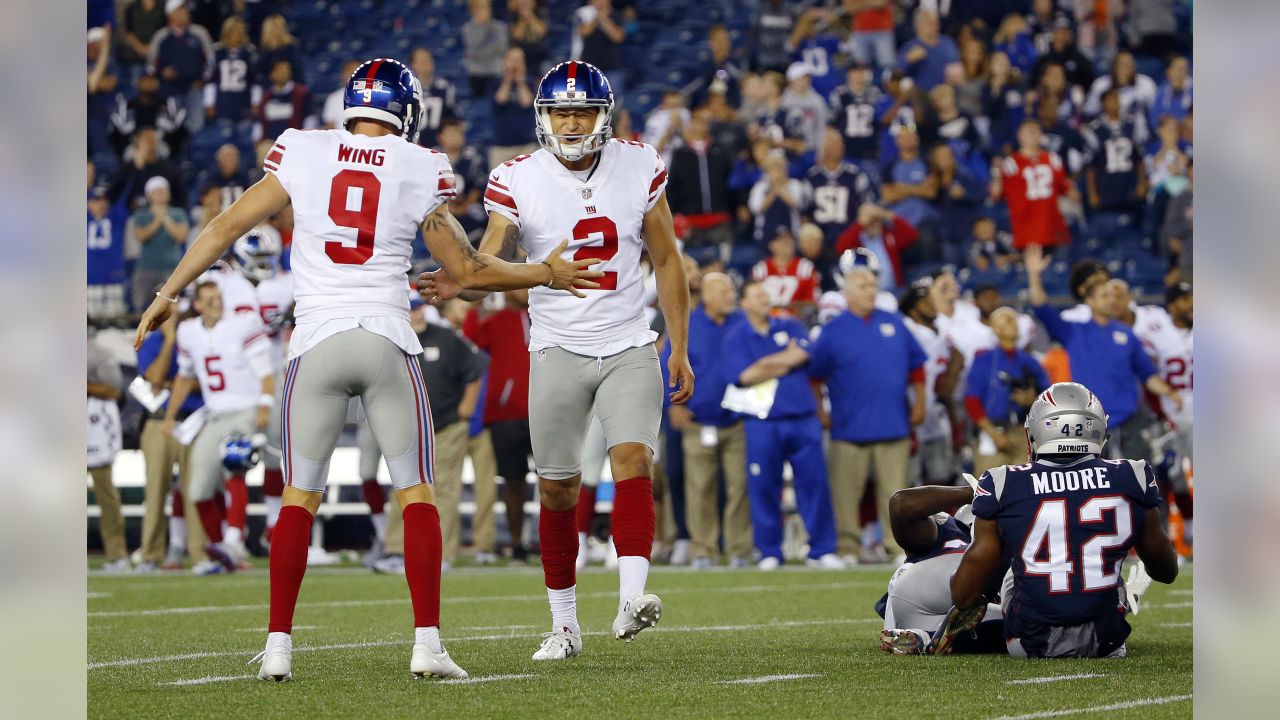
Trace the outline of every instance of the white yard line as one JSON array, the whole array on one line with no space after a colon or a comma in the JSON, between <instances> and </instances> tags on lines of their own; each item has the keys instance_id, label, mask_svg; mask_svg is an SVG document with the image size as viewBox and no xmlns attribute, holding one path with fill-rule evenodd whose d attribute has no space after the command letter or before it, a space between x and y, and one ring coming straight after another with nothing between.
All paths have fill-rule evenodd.
<instances>
[{"instance_id":1,"label":"white yard line","mask_svg":"<svg viewBox=\"0 0 1280 720\"><path fill-rule=\"evenodd\" d=\"M790 674L772 675L739 679L733 680L721 681L720 684L737 685L742 685L761 684L780 681L817 678L825 676L820 673L815 674L811 673L809 674Z\"/></svg>"},{"instance_id":2,"label":"white yard line","mask_svg":"<svg viewBox=\"0 0 1280 720\"><path fill-rule=\"evenodd\" d=\"M1182 623L1164 623L1160 624L1160 627L1173 628L1183 628L1192 627L1194 623L1187 622Z\"/></svg>"},{"instance_id":3,"label":"white yard line","mask_svg":"<svg viewBox=\"0 0 1280 720\"><path fill-rule=\"evenodd\" d=\"M1189 589L1174 589L1167 592L1171 595L1182 596L1189 596L1193 595L1193 590Z\"/></svg>"},{"instance_id":4,"label":"white yard line","mask_svg":"<svg viewBox=\"0 0 1280 720\"><path fill-rule=\"evenodd\" d=\"M1105 677L1105 674L1097 673L1084 673L1083 674L1051 676L1030 678L1007 681L1006 685L1028 685L1050 683L1062 681Z\"/></svg>"},{"instance_id":5,"label":"white yard line","mask_svg":"<svg viewBox=\"0 0 1280 720\"><path fill-rule=\"evenodd\" d=\"M1178 602L1176 603L1169 603L1159 604L1143 605L1142 608L1171 609L1189 608L1193 607L1193 602Z\"/></svg>"},{"instance_id":6,"label":"white yard line","mask_svg":"<svg viewBox=\"0 0 1280 720\"><path fill-rule=\"evenodd\" d=\"M1026 714L1010 716L1002 716L994 720L1038 720L1044 718L1051 718L1068 716L1078 714L1108 712L1170 703L1190 700L1193 696L1189 694L1134 700L1106 705L1037 712Z\"/></svg>"},{"instance_id":7,"label":"white yard line","mask_svg":"<svg viewBox=\"0 0 1280 720\"><path fill-rule=\"evenodd\" d=\"M492 682L510 680L517 680L531 678L535 676L531 674L507 674L503 675L484 676L464 678L455 678L438 680L438 684L459 685L465 685Z\"/></svg>"},{"instance_id":8,"label":"white yard line","mask_svg":"<svg viewBox=\"0 0 1280 720\"><path fill-rule=\"evenodd\" d=\"M657 627L654 632L671 633L732 632L788 627L882 623L879 618L786 621L773 623L734 625ZM212 651L139 658L125 658L87 663L86 668L90 670L227 657L251 657L253 649L224 651ZM292 649L295 654L312 652L394 646L410 647L411 642L407 639L375 641L308 646L297 646ZM503 634L499 635L481 635L445 638L448 643L506 640L517 638L537 639L540 635L532 634L524 635ZM584 632L583 636L613 636L611 631Z\"/></svg>"},{"instance_id":9,"label":"white yard line","mask_svg":"<svg viewBox=\"0 0 1280 720\"><path fill-rule=\"evenodd\" d=\"M206 676L200 678L157 683L158 686L193 686L221 682L256 679L257 675L248 675L224 676Z\"/></svg>"},{"instance_id":10,"label":"white yard line","mask_svg":"<svg viewBox=\"0 0 1280 720\"><path fill-rule=\"evenodd\" d=\"M89 599L100 599L112 597L113 594L108 592L88 592L86 596Z\"/></svg>"}]
</instances>

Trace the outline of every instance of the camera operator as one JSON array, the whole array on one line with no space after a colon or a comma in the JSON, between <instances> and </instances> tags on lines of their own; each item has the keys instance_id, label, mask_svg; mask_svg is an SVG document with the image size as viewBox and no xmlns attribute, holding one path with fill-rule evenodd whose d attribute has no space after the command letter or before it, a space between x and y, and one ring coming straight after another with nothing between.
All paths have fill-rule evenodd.
<instances>
[{"instance_id":1,"label":"camera operator","mask_svg":"<svg viewBox=\"0 0 1280 720\"><path fill-rule=\"evenodd\" d=\"M979 352L975 357L970 368L965 396L965 407L979 432L974 449L974 475L979 476L992 467L1025 463L1028 459L1025 439L1022 428L1027 412L1040 392L1049 386L1049 381L1043 368L1033 355L1018 349L1018 313L1009 307L1000 307L990 315L990 324L997 337L997 347Z\"/></svg>"}]
</instances>

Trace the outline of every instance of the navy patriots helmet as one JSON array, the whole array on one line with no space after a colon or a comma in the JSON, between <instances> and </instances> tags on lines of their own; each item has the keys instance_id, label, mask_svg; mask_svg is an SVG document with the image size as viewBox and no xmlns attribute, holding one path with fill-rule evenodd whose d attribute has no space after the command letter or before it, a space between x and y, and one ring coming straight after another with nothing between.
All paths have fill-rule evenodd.
<instances>
[{"instance_id":1,"label":"navy patriots helmet","mask_svg":"<svg viewBox=\"0 0 1280 720\"><path fill-rule=\"evenodd\" d=\"M542 147L557 156L573 162L601 150L612 136L611 120L614 108L614 98L609 81L603 73L593 65L579 61L567 61L553 67L540 81L534 103L537 140ZM556 135L552 129L550 109L564 107L595 107L599 109L592 132L584 136Z\"/></svg>"},{"instance_id":2,"label":"navy patriots helmet","mask_svg":"<svg viewBox=\"0 0 1280 720\"><path fill-rule=\"evenodd\" d=\"M347 81L344 96L343 124L355 119L370 119L388 123L399 129L401 137L412 143L417 143L422 122L423 104L423 94L420 81L406 65L397 60L379 58L362 63Z\"/></svg>"}]
</instances>

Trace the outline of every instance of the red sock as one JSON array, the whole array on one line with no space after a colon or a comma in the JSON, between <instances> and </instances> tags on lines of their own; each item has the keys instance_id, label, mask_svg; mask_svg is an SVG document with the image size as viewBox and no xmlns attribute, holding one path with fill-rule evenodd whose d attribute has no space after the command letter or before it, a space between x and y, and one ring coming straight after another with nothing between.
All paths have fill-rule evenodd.
<instances>
[{"instance_id":1,"label":"red sock","mask_svg":"<svg viewBox=\"0 0 1280 720\"><path fill-rule=\"evenodd\" d=\"M175 487L172 494L172 501L171 516L175 518L181 518L185 517L185 500L181 490Z\"/></svg>"},{"instance_id":2,"label":"red sock","mask_svg":"<svg viewBox=\"0 0 1280 720\"><path fill-rule=\"evenodd\" d=\"M539 534L544 575L547 589L566 589L576 585L576 569L575 564L578 551L578 541L575 509L552 511L542 504L539 519Z\"/></svg>"},{"instance_id":3,"label":"red sock","mask_svg":"<svg viewBox=\"0 0 1280 720\"><path fill-rule=\"evenodd\" d=\"M650 559L656 524L652 485L652 480L647 477L636 477L616 483L612 520L612 530L614 542L619 557L628 556L637 556Z\"/></svg>"},{"instance_id":4,"label":"red sock","mask_svg":"<svg viewBox=\"0 0 1280 720\"><path fill-rule=\"evenodd\" d=\"M264 468L263 489L263 495L267 497L282 497L284 486L283 470L279 469Z\"/></svg>"},{"instance_id":5,"label":"red sock","mask_svg":"<svg viewBox=\"0 0 1280 720\"><path fill-rule=\"evenodd\" d=\"M364 500L368 505L372 514L379 514L384 512L385 500L385 494L381 486L376 479L367 479L362 481L362 493Z\"/></svg>"},{"instance_id":6,"label":"red sock","mask_svg":"<svg viewBox=\"0 0 1280 720\"><path fill-rule=\"evenodd\" d=\"M590 532L595 513L596 493L596 488L583 485L580 489L576 509L576 525L578 533Z\"/></svg>"},{"instance_id":7,"label":"red sock","mask_svg":"<svg viewBox=\"0 0 1280 720\"><path fill-rule=\"evenodd\" d=\"M201 524L206 534L208 541L212 543L220 543L223 539L222 525L224 513L216 498L199 501L195 503Z\"/></svg>"},{"instance_id":8,"label":"red sock","mask_svg":"<svg viewBox=\"0 0 1280 720\"><path fill-rule=\"evenodd\" d=\"M306 569L309 540L313 516L302 506L293 505L283 507L273 533L269 559L270 587L269 632L279 632L290 633L297 599Z\"/></svg>"},{"instance_id":9,"label":"red sock","mask_svg":"<svg viewBox=\"0 0 1280 720\"><path fill-rule=\"evenodd\" d=\"M238 475L228 478L226 485L226 491L230 499L227 508L226 516L228 525L239 529L243 532L246 526L248 494L244 476Z\"/></svg>"},{"instance_id":10,"label":"red sock","mask_svg":"<svg viewBox=\"0 0 1280 720\"><path fill-rule=\"evenodd\" d=\"M409 587L413 609L415 627L438 627L440 620L440 587L442 543L439 514L435 505L416 501L403 508L404 556L406 579Z\"/></svg>"}]
</instances>

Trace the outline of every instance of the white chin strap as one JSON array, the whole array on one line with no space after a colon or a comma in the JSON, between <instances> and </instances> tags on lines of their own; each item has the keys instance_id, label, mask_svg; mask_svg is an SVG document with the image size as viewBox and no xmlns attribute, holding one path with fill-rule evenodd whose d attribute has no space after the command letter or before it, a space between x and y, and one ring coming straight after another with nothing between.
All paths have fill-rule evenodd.
<instances>
[{"instance_id":1,"label":"white chin strap","mask_svg":"<svg viewBox=\"0 0 1280 720\"><path fill-rule=\"evenodd\" d=\"M554 134L552 130L549 109L541 108L537 111L536 118L539 132L537 133L540 144L551 153L568 161L575 161L600 151L611 136L611 128L606 128L607 114L603 106L597 115L592 132L577 137L576 142L569 143L564 140L571 136Z\"/></svg>"}]
</instances>

